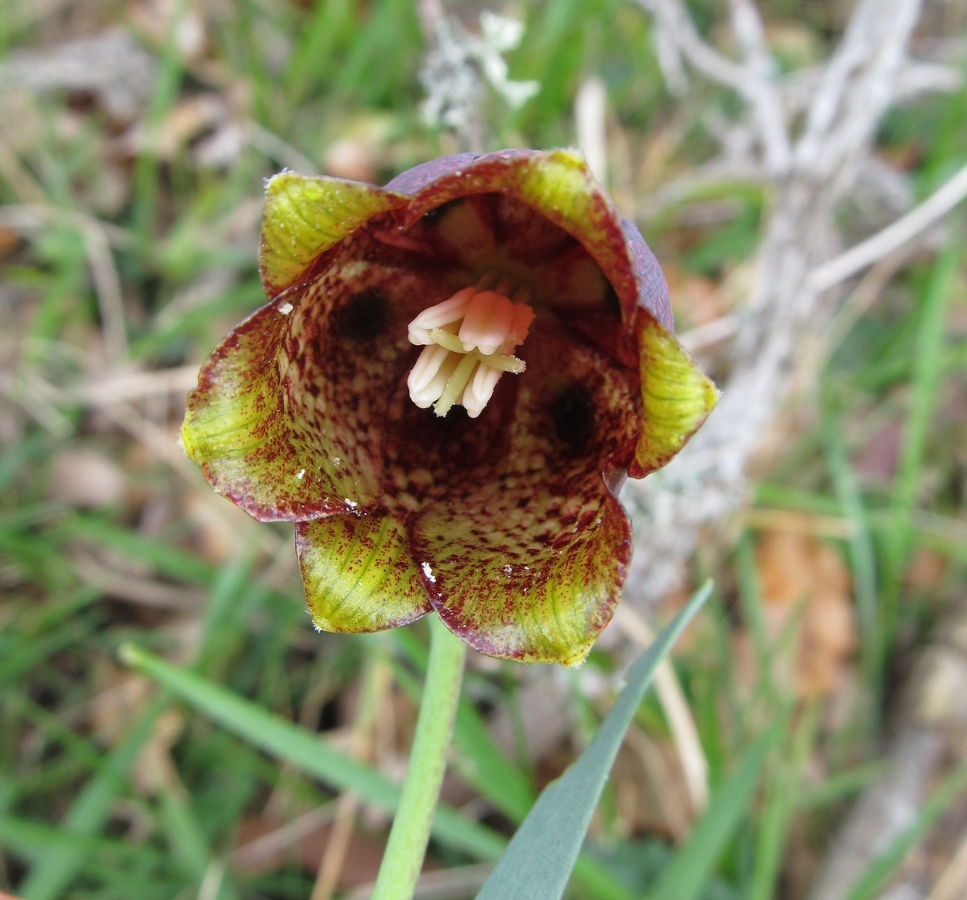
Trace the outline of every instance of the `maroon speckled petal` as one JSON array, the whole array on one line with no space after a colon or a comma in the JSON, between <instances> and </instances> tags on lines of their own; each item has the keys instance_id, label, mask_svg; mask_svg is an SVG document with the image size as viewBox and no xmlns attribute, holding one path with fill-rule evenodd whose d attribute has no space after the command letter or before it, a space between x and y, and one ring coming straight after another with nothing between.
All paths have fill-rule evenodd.
<instances>
[{"instance_id":1,"label":"maroon speckled petal","mask_svg":"<svg viewBox=\"0 0 967 900\"><path fill-rule=\"evenodd\" d=\"M408 251L386 246L377 236L382 220L378 218L366 228L358 230L330 252L315 280L277 298L232 332L214 352L200 373L198 389L191 394L181 438L187 453L200 464L211 485L259 520L309 520L337 512L367 508L379 500L383 473L386 411L393 393L417 353L407 339L407 322L428 303L441 302L462 286L461 274Z\"/></svg>"},{"instance_id":2,"label":"maroon speckled petal","mask_svg":"<svg viewBox=\"0 0 967 900\"><path fill-rule=\"evenodd\" d=\"M318 448L301 437L297 423L290 417L278 359L284 341L292 306L284 298L264 306L230 333L214 351L199 373L198 388L190 393L180 439L187 455L198 463L212 487L260 521L309 518L345 508L330 472L317 468Z\"/></svg>"},{"instance_id":3,"label":"maroon speckled petal","mask_svg":"<svg viewBox=\"0 0 967 900\"><path fill-rule=\"evenodd\" d=\"M528 338L528 370L515 381L516 401L507 412L505 444L475 465L438 482L430 500L410 525L412 551L435 609L454 632L484 653L535 662L579 663L610 617L624 579L630 551L630 524L607 485L615 485L630 460L641 419L636 377L597 349L545 323Z\"/></svg>"},{"instance_id":4,"label":"maroon speckled petal","mask_svg":"<svg viewBox=\"0 0 967 900\"><path fill-rule=\"evenodd\" d=\"M260 269L266 296L271 299L307 280L310 271L324 253L375 216L406 205L407 197L372 185L324 176L307 176L285 170L268 180L260 241Z\"/></svg>"},{"instance_id":5,"label":"maroon speckled petal","mask_svg":"<svg viewBox=\"0 0 967 900\"><path fill-rule=\"evenodd\" d=\"M403 172L385 185L384 190L412 196L422 189L428 184L439 179L444 176L464 168L473 162L477 157L471 153L463 153L439 158L423 163Z\"/></svg>"},{"instance_id":6,"label":"maroon speckled petal","mask_svg":"<svg viewBox=\"0 0 967 900\"><path fill-rule=\"evenodd\" d=\"M629 564L632 528L615 495L625 474L645 475L676 454L713 407L717 394L674 338L668 291L656 260L633 223L625 221L575 151L507 150L481 157L465 154L438 159L402 173L384 188L285 172L268 182L260 268L269 303L230 333L208 360L190 397L181 442L214 487L259 520L294 520L306 596L317 625L336 631L373 631L414 620L433 607L452 631L486 654L534 662L580 663L613 613ZM407 340L407 324L420 312L470 285L497 291L531 306L536 316L517 353L527 370L503 375L487 408L474 420L458 405L443 417L414 406L405 382L421 350Z\"/></svg>"},{"instance_id":7,"label":"maroon speckled petal","mask_svg":"<svg viewBox=\"0 0 967 900\"><path fill-rule=\"evenodd\" d=\"M345 514L311 522L298 523L296 527L296 544L309 610L317 627L325 631L350 633L373 632L409 623L430 612L430 605L409 550L406 531L400 522L380 510L368 515L360 516Z\"/></svg>"},{"instance_id":8,"label":"maroon speckled petal","mask_svg":"<svg viewBox=\"0 0 967 900\"><path fill-rule=\"evenodd\" d=\"M668 289L659 263L634 224L626 220L622 220L622 226L633 265L634 276L638 290L638 304L648 310L669 332L674 333L674 322Z\"/></svg>"}]
</instances>

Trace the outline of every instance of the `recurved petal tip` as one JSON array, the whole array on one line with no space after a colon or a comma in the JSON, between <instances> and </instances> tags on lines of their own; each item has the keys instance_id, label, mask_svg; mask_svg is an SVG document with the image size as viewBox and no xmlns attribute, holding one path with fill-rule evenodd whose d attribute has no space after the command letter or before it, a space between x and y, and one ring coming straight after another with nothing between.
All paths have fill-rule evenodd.
<instances>
[{"instance_id":1,"label":"recurved petal tip","mask_svg":"<svg viewBox=\"0 0 967 900\"><path fill-rule=\"evenodd\" d=\"M719 393L712 381L702 372L672 334L650 315L642 314L636 326L640 357L641 390L644 409L643 427L629 471L631 477L640 478L668 463L684 446L706 419L718 401Z\"/></svg>"}]
</instances>

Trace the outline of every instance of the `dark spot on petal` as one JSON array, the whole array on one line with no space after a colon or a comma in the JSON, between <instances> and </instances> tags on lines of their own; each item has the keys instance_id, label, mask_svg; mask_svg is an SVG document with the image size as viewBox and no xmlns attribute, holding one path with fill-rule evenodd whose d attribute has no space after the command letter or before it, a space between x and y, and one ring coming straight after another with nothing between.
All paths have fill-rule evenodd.
<instances>
[{"instance_id":1,"label":"dark spot on petal","mask_svg":"<svg viewBox=\"0 0 967 900\"><path fill-rule=\"evenodd\" d=\"M608 313L620 319L621 315L621 310L620 301L616 292L612 284L608 282L607 288L604 299L604 306Z\"/></svg>"},{"instance_id":2,"label":"dark spot on petal","mask_svg":"<svg viewBox=\"0 0 967 900\"><path fill-rule=\"evenodd\" d=\"M461 197L449 201L431 210L422 216L422 222L428 225L433 225L437 224L447 211L463 203L465 199Z\"/></svg>"},{"instance_id":3,"label":"dark spot on petal","mask_svg":"<svg viewBox=\"0 0 967 900\"><path fill-rule=\"evenodd\" d=\"M594 408L588 391L580 384L572 384L560 391L552 402L551 415L557 438L572 449L579 449L586 443L592 432L594 425Z\"/></svg>"},{"instance_id":4,"label":"dark spot on petal","mask_svg":"<svg viewBox=\"0 0 967 900\"><path fill-rule=\"evenodd\" d=\"M384 294L371 288L352 295L338 313L339 327L342 335L352 340L363 341L371 340L380 334L386 326L390 311L390 305Z\"/></svg>"}]
</instances>

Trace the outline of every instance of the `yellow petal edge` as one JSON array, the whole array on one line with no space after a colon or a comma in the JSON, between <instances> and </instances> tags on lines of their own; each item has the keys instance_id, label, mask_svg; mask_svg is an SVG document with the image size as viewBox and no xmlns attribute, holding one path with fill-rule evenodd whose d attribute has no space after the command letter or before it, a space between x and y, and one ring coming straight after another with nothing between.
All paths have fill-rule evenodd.
<instances>
[{"instance_id":1,"label":"yellow petal edge","mask_svg":"<svg viewBox=\"0 0 967 900\"><path fill-rule=\"evenodd\" d=\"M365 633L383 630L413 621L430 611L430 604L409 551L406 534L402 526L388 515L375 514L358 517L347 513L297 525L297 548L309 610L315 624L320 630L343 633Z\"/></svg>"},{"instance_id":2,"label":"yellow petal edge","mask_svg":"<svg viewBox=\"0 0 967 900\"><path fill-rule=\"evenodd\" d=\"M579 240L603 269L611 275L613 285L621 297L633 304L637 287L630 278L630 263L624 237L620 229L620 218L612 201L593 176L583 156L578 151L567 149L554 149L543 154L515 172L520 198L539 211L549 220ZM614 275L626 271L629 276L616 284Z\"/></svg>"},{"instance_id":3,"label":"yellow petal edge","mask_svg":"<svg viewBox=\"0 0 967 900\"><path fill-rule=\"evenodd\" d=\"M697 366L671 333L649 314L641 314L638 329L642 399L644 407L644 425L635 453L635 475L639 477L664 465L677 454L706 419L718 401L719 393L714 384Z\"/></svg>"},{"instance_id":4,"label":"yellow petal edge","mask_svg":"<svg viewBox=\"0 0 967 900\"><path fill-rule=\"evenodd\" d=\"M409 198L368 184L321 176L306 176L285 170L267 182L262 230L260 259L264 289L270 298L296 283L318 256L350 234L371 217L406 203Z\"/></svg>"}]
</instances>

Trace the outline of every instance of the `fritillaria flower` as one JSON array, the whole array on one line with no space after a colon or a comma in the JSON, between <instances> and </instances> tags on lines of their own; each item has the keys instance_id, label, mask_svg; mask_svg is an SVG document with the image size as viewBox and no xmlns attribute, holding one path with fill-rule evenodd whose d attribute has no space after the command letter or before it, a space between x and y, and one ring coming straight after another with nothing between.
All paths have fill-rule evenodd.
<instances>
[{"instance_id":1,"label":"fritillaria flower","mask_svg":"<svg viewBox=\"0 0 967 900\"><path fill-rule=\"evenodd\" d=\"M572 664L582 661L617 604L631 552L631 525L615 496L626 474L639 479L668 462L701 424L716 401L716 391L675 340L666 284L651 252L572 151L513 151L443 158L411 169L383 187L284 172L268 181L260 261L268 303L233 330L211 354L190 397L181 442L214 488L260 521L294 521L297 551L311 616L320 630L368 633L406 623L435 610L450 630L483 653L520 660Z\"/></svg>"}]
</instances>

